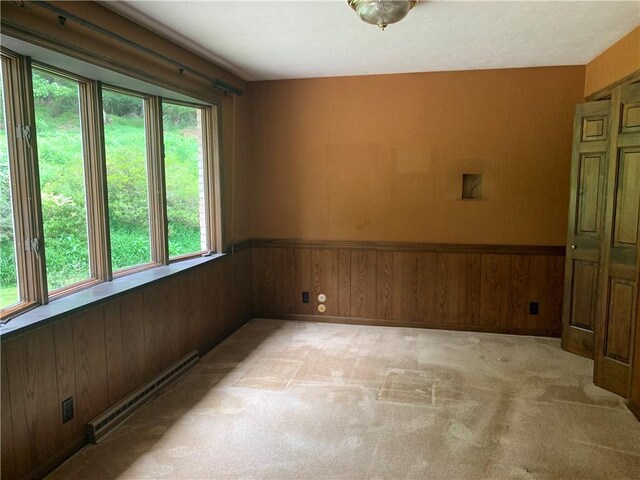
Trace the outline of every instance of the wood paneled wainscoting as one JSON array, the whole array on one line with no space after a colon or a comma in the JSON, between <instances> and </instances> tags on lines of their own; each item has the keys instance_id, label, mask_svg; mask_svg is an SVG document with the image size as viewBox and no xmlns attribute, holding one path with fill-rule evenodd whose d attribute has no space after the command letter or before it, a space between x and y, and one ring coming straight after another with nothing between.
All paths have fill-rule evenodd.
<instances>
[{"instance_id":1,"label":"wood paneled wainscoting","mask_svg":"<svg viewBox=\"0 0 640 480\"><path fill-rule=\"evenodd\" d=\"M85 443L86 423L191 350L205 351L224 339L251 317L251 255L248 249L185 271L71 316L7 339L3 335L1 357L2 402L1 433L2 479L12 479L42 476ZM71 396L74 401L74 418L63 425L61 415L61 402Z\"/></svg>"},{"instance_id":2,"label":"wood paneled wainscoting","mask_svg":"<svg viewBox=\"0 0 640 480\"><path fill-rule=\"evenodd\" d=\"M366 324L438 328L553 336L560 336L564 277L564 247L495 246L344 242L317 242L278 240L253 240L253 316ZM319 294L324 294L326 311L318 312ZM309 292L309 303L303 303L303 292ZM532 303L537 303L537 315L529 312L536 308Z\"/></svg>"}]
</instances>

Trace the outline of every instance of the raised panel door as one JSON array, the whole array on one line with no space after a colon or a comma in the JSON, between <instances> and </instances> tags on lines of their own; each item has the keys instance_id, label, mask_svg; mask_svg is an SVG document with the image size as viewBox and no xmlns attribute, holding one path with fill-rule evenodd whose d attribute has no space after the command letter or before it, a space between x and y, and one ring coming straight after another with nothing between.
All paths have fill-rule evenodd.
<instances>
[{"instance_id":1,"label":"raised panel door","mask_svg":"<svg viewBox=\"0 0 640 480\"><path fill-rule=\"evenodd\" d=\"M603 229L603 245L596 324L596 347L594 380L596 384L625 397L629 397L629 384L637 309L638 231L640 218L640 121L637 116L637 109L640 104L640 83L618 87L613 91L611 121L613 126L609 149L611 161L605 188L607 192Z\"/></svg>"},{"instance_id":2,"label":"raised panel door","mask_svg":"<svg viewBox=\"0 0 640 480\"><path fill-rule=\"evenodd\" d=\"M596 312L603 228L603 214L605 202L605 182L608 165L608 157L607 153L610 127L610 101L607 100L578 105L574 119L574 132L571 177L571 192L566 255L562 345L568 351L591 358L594 354Z\"/></svg>"}]
</instances>

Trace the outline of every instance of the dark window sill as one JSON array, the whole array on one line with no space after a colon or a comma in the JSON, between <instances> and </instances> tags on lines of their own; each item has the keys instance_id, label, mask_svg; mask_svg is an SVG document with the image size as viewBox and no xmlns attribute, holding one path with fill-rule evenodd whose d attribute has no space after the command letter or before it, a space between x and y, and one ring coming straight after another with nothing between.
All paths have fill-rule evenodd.
<instances>
[{"instance_id":1,"label":"dark window sill","mask_svg":"<svg viewBox=\"0 0 640 480\"><path fill-rule=\"evenodd\" d=\"M110 282L105 282L70 295L57 299L46 305L36 307L12 319L0 327L0 337L3 343L12 338L26 333L34 329L42 327L61 319L112 300L118 297L150 285L160 280L220 259L227 255L223 253L204 257L199 257L173 263L169 265L156 267L115 279Z\"/></svg>"}]
</instances>

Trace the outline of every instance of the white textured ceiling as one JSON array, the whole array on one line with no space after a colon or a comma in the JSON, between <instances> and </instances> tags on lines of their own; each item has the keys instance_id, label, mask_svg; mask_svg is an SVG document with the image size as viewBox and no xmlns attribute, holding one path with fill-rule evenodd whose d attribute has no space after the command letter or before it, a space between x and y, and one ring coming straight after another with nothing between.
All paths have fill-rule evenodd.
<instances>
[{"instance_id":1,"label":"white textured ceiling","mask_svg":"<svg viewBox=\"0 0 640 480\"><path fill-rule=\"evenodd\" d=\"M247 80L256 80L435 71L585 64L640 23L640 1L474 1L420 1L402 22L390 26L384 31L360 21L344 0L306 1L236 1L126 1L102 2L108 7L219 64Z\"/></svg>"}]
</instances>

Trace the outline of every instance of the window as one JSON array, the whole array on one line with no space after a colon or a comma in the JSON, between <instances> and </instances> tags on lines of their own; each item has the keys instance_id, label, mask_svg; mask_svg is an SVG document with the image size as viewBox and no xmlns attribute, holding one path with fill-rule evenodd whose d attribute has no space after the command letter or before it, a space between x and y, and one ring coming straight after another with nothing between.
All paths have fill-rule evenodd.
<instances>
[{"instance_id":1,"label":"window","mask_svg":"<svg viewBox=\"0 0 640 480\"><path fill-rule=\"evenodd\" d=\"M20 297L16 257L16 248L14 222L12 203L12 192L9 159L9 152L7 140L7 132L4 99L4 78L0 74L0 85L2 89L2 94L0 100L0 219L0 309L12 306L20 302Z\"/></svg>"},{"instance_id":2,"label":"window","mask_svg":"<svg viewBox=\"0 0 640 480\"><path fill-rule=\"evenodd\" d=\"M116 272L152 262L152 253L149 206L149 183L147 163L147 144L145 122L145 99L113 90L103 90L104 131L107 177L108 202L112 267Z\"/></svg>"},{"instance_id":3,"label":"window","mask_svg":"<svg viewBox=\"0 0 640 480\"><path fill-rule=\"evenodd\" d=\"M79 82L41 69L33 69L33 85L42 209L48 289L50 293L91 278L89 251L82 126L80 114Z\"/></svg>"},{"instance_id":4,"label":"window","mask_svg":"<svg viewBox=\"0 0 640 480\"><path fill-rule=\"evenodd\" d=\"M28 309L94 284L137 271L207 252L220 242L216 226L219 190L216 185L217 128L216 107L163 99L158 96L114 86L104 87L98 82L43 64L32 65L30 59L2 48L0 123L0 312L2 323Z\"/></svg>"},{"instance_id":5,"label":"window","mask_svg":"<svg viewBox=\"0 0 640 480\"><path fill-rule=\"evenodd\" d=\"M170 257L182 256L206 251L208 243L206 209L207 197L205 193L203 140L202 109L189 106L163 102L163 135L165 158L164 163L165 169L166 203L168 226L168 244Z\"/></svg>"}]
</instances>

